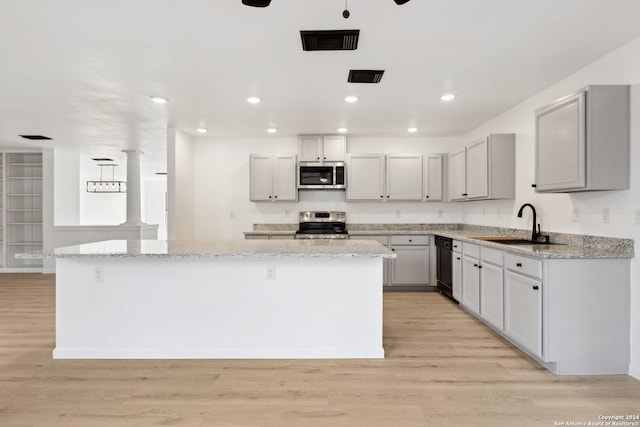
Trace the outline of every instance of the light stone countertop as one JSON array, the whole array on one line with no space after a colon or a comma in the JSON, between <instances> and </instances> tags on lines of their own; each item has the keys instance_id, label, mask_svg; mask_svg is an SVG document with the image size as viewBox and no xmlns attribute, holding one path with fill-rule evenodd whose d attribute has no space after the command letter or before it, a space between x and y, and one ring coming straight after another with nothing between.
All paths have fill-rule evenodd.
<instances>
[{"instance_id":1,"label":"light stone countertop","mask_svg":"<svg viewBox=\"0 0 640 427\"><path fill-rule=\"evenodd\" d=\"M496 227L450 224L349 224L348 228L350 239L355 241L360 236L409 235L438 235L482 246L489 247L538 258L561 259L629 259L634 257L633 240L593 236L556 233L550 233L552 242L557 244L506 244L474 239L474 237L516 237L524 239L530 238L531 230L510 229ZM272 229L270 224L254 225L254 230L250 232L245 232L245 236L294 236L297 225L285 224L276 224Z\"/></svg>"},{"instance_id":2,"label":"light stone countertop","mask_svg":"<svg viewBox=\"0 0 640 427\"><path fill-rule=\"evenodd\" d=\"M249 259L274 258L395 258L395 254L389 249L374 241L309 239L307 240L227 240L193 241L139 240L112 240L65 247L55 249L54 253L43 255L57 258L187 258L220 259L240 258Z\"/></svg>"}]
</instances>

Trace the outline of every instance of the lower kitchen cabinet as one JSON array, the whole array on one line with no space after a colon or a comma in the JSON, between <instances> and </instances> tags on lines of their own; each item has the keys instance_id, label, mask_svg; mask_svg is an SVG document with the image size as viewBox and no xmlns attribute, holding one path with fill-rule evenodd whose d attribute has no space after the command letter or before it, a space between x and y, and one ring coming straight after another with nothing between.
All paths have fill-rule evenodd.
<instances>
[{"instance_id":1,"label":"lower kitchen cabinet","mask_svg":"<svg viewBox=\"0 0 640 427\"><path fill-rule=\"evenodd\" d=\"M577 375L586 374L628 374L630 348L629 331L630 263L627 259L538 258L464 242L462 260L462 299L460 305L555 374ZM454 254L454 275L458 254Z\"/></svg>"},{"instance_id":2,"label":"lower kitchen cabinet","mask_svg":"<svg viewBox=\"0 0 640 427\"><path fill-rule=\"evenodd\" d=\"M462 255L461 251L462 243L458 241L454 241L452 245L453 246L452 261L452 295L454 299L458 302L462 301Z\"/></svg>"},{"instance_id":3,"label":"lower kitchen cabinet","mask_svg":"<svg viewBox=\"0 0 640 427\"><path fill-rule=\"evenodd\" d=\"M479 259L468 255L463 255L462 266L462 305L475 314L480 314L480 286Z\"/></svg>"},{"instance_id":4,"label":"lower kitchen cabinet","mask_svg":"<svg viewBox=\"0 0 640 427\"><path fill-rule=\"evenodd\" d=\"M542 357L542 282L511 271L506 271L504 295L505 301L505 333L537 357Z\"/></svg>"},{"instance_id":5,"label":"lower kitchen cabinet","mask_svg":"<svg viewBox=\"0 0 640 427\"><path fill-rule=\"evenodd\" d=\"M429 236L390 236L391 248L396 254L396 258L390 260L390 286L416 286L423 287L429 285L430 271L430 261Z\"/></svg>"}]
</instances>

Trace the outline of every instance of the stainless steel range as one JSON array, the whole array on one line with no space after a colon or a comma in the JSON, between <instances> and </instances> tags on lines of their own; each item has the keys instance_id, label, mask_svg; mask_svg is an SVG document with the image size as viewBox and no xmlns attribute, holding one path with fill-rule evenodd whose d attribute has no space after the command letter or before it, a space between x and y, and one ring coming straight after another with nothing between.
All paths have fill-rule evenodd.
<instances>
[{"instance_id":1,"label":"stainless steel range","mask_svg":"<svg viewBox=\"0 0 640 427\"><path fill-rule=\"evenodd\" d=\"M296 239L348 239L348 234L346 227L346 216L345 212L331 211L308 211L299 213L299 228L295 235Z\"/></svg>"}]
</instances>

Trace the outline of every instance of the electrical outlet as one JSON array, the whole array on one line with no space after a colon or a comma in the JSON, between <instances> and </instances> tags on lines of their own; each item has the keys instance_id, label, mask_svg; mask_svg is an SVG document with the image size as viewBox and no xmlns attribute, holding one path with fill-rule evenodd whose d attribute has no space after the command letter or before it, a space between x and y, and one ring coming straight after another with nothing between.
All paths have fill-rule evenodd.
<instances>
[{"instance_id":1,"label":"electrical outlet","mask_svg":"<svg viewBox=\"0 0 640 427\"><path fill-rule=\"evenodd\" d=\"M640 208L639 208L635 210L634 215L634 221L636 224L640 224Z\"/></svg>"},{"instance_id":2,"label":"electrical outlet","mask_svg":"<svg viewBox=\"0 0 640 427\"><path fill-rule=\"evenodd\" d=\"M94 282L104 282L104 272L103 267L94 267Z\"/></svg>"},{"instance_id":3,"label":"electrical outlet","mask_svg":"<svg viewBox=\"0 0 640 427\"><path fill-rule=\"evenodd\" d=\"M271 265L270 265L266 267L266 279L269 280L275 280L276 276L276 270L275 266Z\"/></svg>"},{"instance_id":4,"label":"electrical outlet","mask_svg":"<svg viewBox=\"0 0 640 427\"><path fill-rule=\"evenodd\" d=\"M602 211L602 219L603 223L607 224L610 223L610 209L608 208L603 208Z\"/></svg>"},{"instance_id":5,"label":"electrical outlet","mask_svg":"<svg viewBox=\"0 0 640 427\"><path fill-rule=\"evenodd\" d=\"M229 216L230 219L234 219L235 217L235 211L230 211Z\"/></svg>"},{"instance_id":6,"label":"electrical outlet","mask_svg":"<svg viewBox=\"0 0 640 427\"><path fill-rule=\"evenodd\" d=\"M443 212L442 210L438 210L438 217L441 218L443 217Z\"/></svg>"},{"instance_id":7,"label":"electrical outlet","mask_svg":"<svg viewBox=\"0 0 640 427\"><path fill-rule=\"evenodd\" d=\"M396 217L399 218L400 216L400 210L397 210L396 213Z\"/></svg>"},{"instance_id":8,"label":"electrical outlet","mask_svg":"<svg viewBox=\"0 0 640 427\"><path fill-rule=\"evenodd\" d=\"M574 208L572 212L572 222L574 223L578 223L580 218L579 214L579 210L578 208Z\"/></svg>"},{"instance_id":9,"label":"electrical outlet","mask_svg":"<svg viewBox=\"0 0 640 427\"><path fill-rule=\"evenodd\" d=\"M501 209L497 209L497 213L498 219L501 215Z\"/></svg>"}]
</instances>

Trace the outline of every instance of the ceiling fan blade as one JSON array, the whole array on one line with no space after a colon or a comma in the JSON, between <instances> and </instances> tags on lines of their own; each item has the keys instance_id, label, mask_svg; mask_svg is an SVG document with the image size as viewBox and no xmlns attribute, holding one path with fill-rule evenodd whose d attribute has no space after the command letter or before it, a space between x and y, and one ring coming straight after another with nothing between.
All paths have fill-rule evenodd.
<instances>
[{"instance_id":1,"label":"ceiling fan blade","mask_svg":"<svg viewBox=\"0 0 640 427\"><path fill-rule=\"evenodd\" d=\"M408 2L410 0L394 0L396 4L401 5L402 5Z\"/></svg>"},{"instance_id":2,"label":"ceiling fan blade","mask_svg":"<svg viewBox=\"0 0 640 427\"><path fill-rule=\"evenodd\" d=\"M271 2L271 0L242 0L242 4L249 6L256 7L268 7Z\"/></svg>"}]
</instances>

